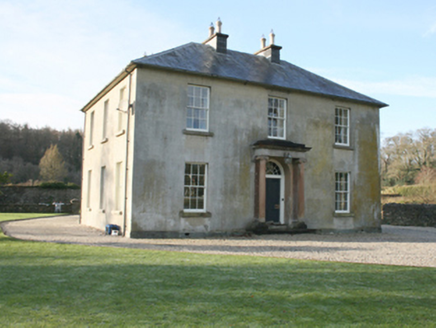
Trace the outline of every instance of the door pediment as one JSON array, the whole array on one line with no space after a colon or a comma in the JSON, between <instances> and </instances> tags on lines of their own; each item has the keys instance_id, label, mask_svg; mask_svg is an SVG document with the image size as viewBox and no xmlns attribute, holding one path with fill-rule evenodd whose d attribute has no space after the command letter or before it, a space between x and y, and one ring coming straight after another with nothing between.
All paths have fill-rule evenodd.
<instances>
[{"instance_id":1,"label":"door pediment","mask_svg":"<svg viewBox=\"0 0 436 328\"><path fill-rule=\"evenodd\" d=\"M305 153L312 149L310 147L306 147L306 145L292 142L287 140L275 139L266 139L262 140L259 140L252 144L253 154L253 159L259 156L275 157L282 158L294 158L305 159Z\"/></svg>"}]
</instances>

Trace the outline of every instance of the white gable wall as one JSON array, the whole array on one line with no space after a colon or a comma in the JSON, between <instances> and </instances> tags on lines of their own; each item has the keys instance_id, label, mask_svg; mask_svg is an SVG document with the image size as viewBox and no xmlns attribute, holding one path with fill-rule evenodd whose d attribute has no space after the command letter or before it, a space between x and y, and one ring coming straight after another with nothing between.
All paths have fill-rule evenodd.
<instances>
[{"instance_id":1,"label":"white gable wall","mask_svg":"<svg viewBox=\"0 0 436 328\"><path fill-rule=\"evenodd\" d=\"M124 230L124 223L129 227L129 220L124 221L124 217L130 216L130 203L125 207L124 198L130 199L131 186L129 181L125 186L126 162L126 139L128 131L128 114L117 110L120 106L123 111L128 111L129 92L131 101L134 105L136 82L136 70L131 77L127 76L86 111L85 116L83 174L82 193L81 223L104 230L107 224L115 224ZM105 201L101 202L101 167L105 167L105 174L103 196ZM108 101L105 134L103 134L104 126L105 101ZM92 136L92 145L90 145L91 127L91 119L92 112L94 117ZM129 145L129 157L133 152L133 144L132 141ZM120 101L120 91L124 88L124 101ZM130 170L126 170L131 173L132 161L130 157L127 161ZM134 116L130 115L130 127L134 125ZM130 141L133 137L132 129L129 128ZM122 116L121 126L119 124L120 112ZM91 171L91 181L88 181L89 171Z\"/></svg>"}]
</instances>

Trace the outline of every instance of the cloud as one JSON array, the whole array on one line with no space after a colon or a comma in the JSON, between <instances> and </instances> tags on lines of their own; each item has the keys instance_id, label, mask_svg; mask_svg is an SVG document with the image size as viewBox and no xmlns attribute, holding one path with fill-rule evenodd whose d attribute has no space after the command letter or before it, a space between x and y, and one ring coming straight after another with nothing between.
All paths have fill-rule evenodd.
<instances>
[{"instance_id":1,"label":"cloud","mask_svg":"<svg viewBox=\"0 0 436 328\"><path fill-rule=\"evenodd\" d=\"M353 90L366 94L383 94L403 96L419 97L436 98L436 78L424 77L408 77L400 80L380 81L371 81L367 82L363 81L357 81L337 78L332 80Z\"/></svg>"},{"instance_id":2,"label":"cloud","mask_svg":"<svg viewBox=\"0 0 436 328\"><path fill-rule=\"evenodd\" d=\"M431 35L436 33L436 21L424 34L423 36L426 37L432 36Z\"/></svg>"}]
</instances>

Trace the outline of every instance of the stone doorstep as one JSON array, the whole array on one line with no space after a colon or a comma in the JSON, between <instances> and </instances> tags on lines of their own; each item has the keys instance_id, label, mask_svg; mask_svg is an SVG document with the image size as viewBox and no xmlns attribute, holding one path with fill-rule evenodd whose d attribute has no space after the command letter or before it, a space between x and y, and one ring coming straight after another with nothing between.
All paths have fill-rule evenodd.
<instances>
[{"instance_id":1,"label":"stone doorstep","mask_svg":"<svg viewBox=\"0 0 436 328\"><path fill-rule=\"evenodd\" d=\"M316 229L298 228L291 227L287 225L283 224L277 224L268 223L264 224L261 224L256 227L252 230L252 232L259 235L266 234L293 234L312 233L316 233Z\"/></svg>"},{"instance_id":2,"label":"stone doorstep","mask_svg":"<svg viewBox=\"0 0 436 328\"><path fill-rule=\"evenodd\" d=\"M316 233L316 229L310 229L292 228L288 226L284 225L272 225L270 226L269 226L267 231L263 232L263 234L295 234L312 233Z\"/></svg>"}]
</instances>

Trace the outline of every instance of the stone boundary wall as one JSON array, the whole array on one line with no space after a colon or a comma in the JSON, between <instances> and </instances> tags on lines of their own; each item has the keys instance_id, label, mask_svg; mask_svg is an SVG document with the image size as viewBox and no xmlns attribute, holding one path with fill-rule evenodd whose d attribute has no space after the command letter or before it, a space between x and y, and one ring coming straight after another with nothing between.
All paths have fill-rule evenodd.
<instances>
[{"instance_id":1,"label":"stone boundary wall","mask_svg":"<svg viewBox=\"0 0 436 328\"><path fill-rule=\"evenodd\" d=\"M401 226L411 226L432 227L436 227L436 205L420 204L405 204L390 203L383 205L382 218L382 224L385 224Z\"/></svg>"},{"instance_id":2,"label":"stone boundary wall","mask_svg":"<svg viewBox=\"0 0 436 328\"><path fill-rule=\"evenodd\" d=\"M28 204L0 204L0 213L55 213L55 205L48 205ZM66 204L61 206L61 213L73 213L73 204Z\"/></svg>"},{"instance_id":3,"label":"stone boundary wall","mask_svg":"<svg viewBox=\"0 0 436 328\"><path fill-rule=\"evenodd\" d=\"M60 203L64 203L61 208L61 213L79 213L80 205L81 189L64 189L46 188L30 187L8 186L0 188L0 212L23 213L54 213L55 211L54 202ZM75 200L74 203L70 201Z\"/></svg>"},{"instance_id":4,"label":"stone boundary wall","mask_svg":"<svg viewBox=\"0 0 436 328\"><path fill-rule=\"evenodd\" d=\"M54 202L70 203L71 199L76 199L80 200L81 194L81 189L60 189L48 188L28 187L11 186L7 187L0 187L0 204L51 204Z\"/></svg>"}]
</instances>

